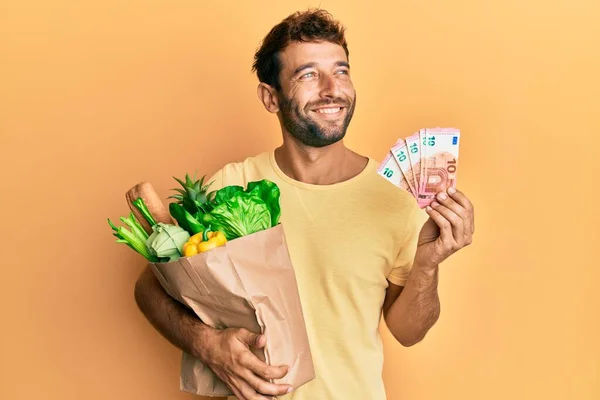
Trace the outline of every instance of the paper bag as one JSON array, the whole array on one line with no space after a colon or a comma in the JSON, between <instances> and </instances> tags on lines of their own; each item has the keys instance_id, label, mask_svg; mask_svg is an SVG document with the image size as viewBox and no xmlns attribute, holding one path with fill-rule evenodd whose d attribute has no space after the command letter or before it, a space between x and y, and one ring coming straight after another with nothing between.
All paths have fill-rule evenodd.
<instances>
[{"instance_id":1,"label":"paper bag","mask_svg":"<svg viewBox=\"0 0 600 400\"><path fill-rule=\"evenodd\" d=\"M284 378L271 381L278 384L289 384L295 389L316 378L294 271L289 255L283 227L281 223L272 228L229 241L225 245L191 257L184 257L168 263L150 263L151 268L163 287L171 296L192 309L205 324L218 329L229 327L244 328L255 333L264 333L267 337L266 347L252 350L258 358L270 365L287 365L291 368ZM180 380L180 390L206 396L229 396L234 394L211 370L190 354L183 353Z\"/></svg>"}]
</instances>

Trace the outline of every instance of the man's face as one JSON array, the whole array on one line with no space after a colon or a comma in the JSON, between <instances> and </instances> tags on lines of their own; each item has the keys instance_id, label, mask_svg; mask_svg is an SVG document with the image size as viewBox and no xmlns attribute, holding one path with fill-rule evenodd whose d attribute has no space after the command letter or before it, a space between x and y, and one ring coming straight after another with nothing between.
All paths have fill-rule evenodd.
<instances>
[{"instance_id":1,"label":"man's face","mask_svg":"<svg viewBox=\"0 0 600 400\"><path fill-rule=\"evenodd\" d=\"M350 76L348 61L343 47L329 42L313 43L301 43L295 42L286 48L280 55L282 70L280 74L281 90L278 94L280 115L284 127L292 136L305 145L312 147L322 147L335 143L344 137L354 111L356 96Z\"/></svg>"}]
</instances>

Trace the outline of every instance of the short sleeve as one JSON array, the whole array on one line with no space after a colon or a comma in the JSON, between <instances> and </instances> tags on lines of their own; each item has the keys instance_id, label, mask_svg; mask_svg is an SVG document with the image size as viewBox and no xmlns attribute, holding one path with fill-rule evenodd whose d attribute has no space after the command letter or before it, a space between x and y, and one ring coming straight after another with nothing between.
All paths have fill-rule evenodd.
<instances>
[{"instance_id":1,"label":"short sleeve","mask_svg":"<svg viewBox=\"0 0 600 400\"><path fill-rule=\"evenodd\" d=\"M224 181L224 173L223 169L219 169L218 171L213 174L210 178L205 181L205 185L210 183L210 187L208 188L208 192L215 192L224 187L225 186Z\"/></svg>"},{"instance_id":2,"label":"short sleeve","mask_svg":"<svg viewBox=\"0 0 600 400\"><path fill-rule=\"evenodd\" d=\"M387 277L390 282L401 287L405 285L413 265L413 263L416 252L419 234L423 225L429 217L427 213L415 205L410 216L406 221L407 229L404 243L400 250L393 267Z\"/></svg>"}]
</instances>

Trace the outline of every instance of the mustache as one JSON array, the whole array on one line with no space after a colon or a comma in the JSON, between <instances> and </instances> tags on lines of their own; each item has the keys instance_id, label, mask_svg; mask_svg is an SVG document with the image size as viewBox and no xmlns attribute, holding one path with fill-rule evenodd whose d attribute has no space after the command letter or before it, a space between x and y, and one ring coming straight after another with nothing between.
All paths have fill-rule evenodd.
<instances>
[{"instance_id":1,"label":"mustache","mask_svg":"<svg viewBox=\"0 0 600 400\"><path fill-rule=\"evenodd\" d=\"M307 108L311 109L326 106L336 106L349 108L350 104L350 102L349 101L342 98L334 98L336 99L331 99L316 101L312 103L307 103Z\"/></svg>"}]
</instances>

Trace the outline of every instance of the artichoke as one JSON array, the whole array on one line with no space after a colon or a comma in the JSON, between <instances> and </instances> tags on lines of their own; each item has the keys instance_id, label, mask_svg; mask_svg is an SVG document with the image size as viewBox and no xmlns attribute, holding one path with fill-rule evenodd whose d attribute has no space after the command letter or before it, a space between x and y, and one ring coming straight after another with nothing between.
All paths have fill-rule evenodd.
<instances>
[{"instance_id":1,"label":"artichoke","mask_svg":"<svg viewBox=\"0 0 600 400\"><path fill-rule=\"evenodd\" d=\"M161 258L167 258L171 261L178 259L183 255L183 245L190 237L189 232L178 226L159 222L152 227L153 232L147 239L146 244L150 252L154 255Z\"/></svg>"}]
</instances>

